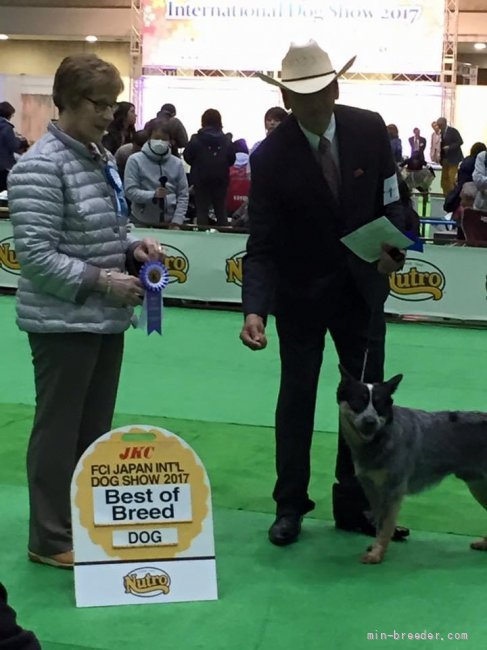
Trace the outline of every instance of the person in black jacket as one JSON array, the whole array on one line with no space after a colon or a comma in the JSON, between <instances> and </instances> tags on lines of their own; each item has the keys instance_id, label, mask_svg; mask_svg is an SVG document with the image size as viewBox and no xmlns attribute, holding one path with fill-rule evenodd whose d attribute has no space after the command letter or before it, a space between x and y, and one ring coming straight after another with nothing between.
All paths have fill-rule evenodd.
<instances>
[{"instance_id":1,"label":"person in black jacket","mask_svg":"<svg viewBox=\"0 0 487 650\"><path fill-rule=\"evenodd\" d=\"M102 143L106 149L108 149L113 155L124 144L132 143L136 132L135 126L136 118L135 106L128 102L122 101L117 104L117 107L113 115L113 120L107 129L108 133L103 136Z\"/></svg>"},{"instance_id":2,"label":"person in black jacket","mask_svg":"<svg viewBox=\"0 0 487 650\"><path fill-rule=\"evenodd\" d=\"M389 136L391 149L394 161L398 164L402 163L403 158L402 149L402 143L399 137L398 128L395 124L390 124L386 126Z\"/></svg>"},{"instance_id":3,"label":"person in black jacket","mask_svg":"<svg viewBox=\"0 0 487 650\"><path fill-rule=\"evenodd\" d=\"M239 338L253 351L266 348L266 320L272 305L279 339L281 366L281 381L276 413L276 459L277 479L273 495L276 505L276 518L269 531L270 542L283 546L299 539L302 517L316 506L309 496L310 456L316 400L326 332L331 334L341 363L352 375L369 383L382 380L385 342L384 304L389 292L388 274L401 269L405 256L383 242L379 262L369 263L352 254L340 241L343 236L384 215L403 231L404 217L387 129L379 114L353 107L335 104L339 91L337 79L353 64L353 59L336 71L326 54L314 40L303 46L292 45L282 63L281 81L259 74L262 79L281 88L285 107L293 112L260 145L250 158L252 180L249 201L249 237L243 265L243 306L245 321ZM375 524L370 517L370 505L356 477L350 451L340 434L332 505L337 528L375 535ZM395 540L406 536L409 531L398 527L394 532Z\"/></svg>"},{"instance_id":4,"label":"person in black jacket","mask_svg":"<svg viewBox=\"0 0 487 650\"><path fill-rule=\"evenodd\" d=\"M458 169L457 182L462 187L464 183L473 181L473 171L474 173L476 159L479 153L487 150L487 146L482 142L475 142L472 146L468 156L462 161Z\"/></svg>"},{"instance_id":5,"label":"person in black jacket","mask_svg":"<svg viewBox=\"0 0 487 650\"><path fill-rule=\"evenodd\" d=\"M7 594L5 587L0 582L0 648L3 650L41 650L41 647L35 635L31 632L25 630L17 624L15 611L8 605Z\"/></svg>"},{"instance_id":6,"label":"person in black jacket","mask_svg":"<svg viewBox=\"0 0 487 650\"><path fill-rule=\"evenodd\" d=\"M197 217L197 224L202 225L209 225L209 209L213 207L218 226L228 226L228 220L226 210L226 199L229 182L229 170L237 158L232 144L223 132L222 122L220 113L214 109L207 109L203 114L201 120L202 127L197 133L193 135L183 154L185 160L191 167L190 179L194 189Z\"/></svg>"},{"instance_id":7,"label":"person in black jacket","mask_svg":"<svg viewBox=\"0 0 487 650\"><path fill-rule=\"evenodd\" d=\"M13 126L10 121L15 113L15 108L8 102L0 102L0 192L7 189L7 177L9 172L15 163L15 155L19 150L21 142L17 137Z\"/></svg>"}]
</instances>

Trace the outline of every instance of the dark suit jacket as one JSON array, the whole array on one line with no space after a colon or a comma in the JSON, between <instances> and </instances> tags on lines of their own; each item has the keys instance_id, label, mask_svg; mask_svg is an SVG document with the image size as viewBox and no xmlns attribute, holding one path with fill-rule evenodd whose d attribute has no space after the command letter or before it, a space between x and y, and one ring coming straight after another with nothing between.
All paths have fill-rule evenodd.
<instances>
[{"instance_id":1,"label":"dark suit jacket","mask_svg":"<svg viewBox=\"0 0 487 650\"><path fill-rule=\"evenodd\" d=\"M419 152L423 154L423 158L424 157L424 153L426 146L427 142L425 138L423 137L419 137ZM415 152L413 151L414 141L414 136L413 136L408 139L411 149L411 155Z\"/></svg>"},{"instance_id":2,"label":"dark suit jacket","mask_svg":"<svg viewBox=\"0 0 487 650\"><path fill-rule=\"evenodd\" d=\"M455 165L460 163L464 158L461 147L463 140L458 130L451 126L447 126L445 131L442 135L441 148L440 164L446 163ZM450 146L446 153L442 150L444 146Z\"/></svg>"},{"instance_id":3,"label":"dark suit jacket","mask_svg":"<svg viewBox=\"0 0 487 650\"><path fill-rule=\"evenodd\" d=\"M329 290L344 276L351 277L372 308L381 307L388 294L388 279L377 271L377 264L366 263L351 253L339 241L340 237L383 215L388 216L399 228L403 228L404 212L398 200L384 207L384 179L397 176L392 157L388 133L381 117L376 113L342 105L335 105L335 113L340 162L341 184L339 202L334 198L311 148L296 119L291 115L264 140L251 157L251 187L249 199L249 236L243 274L243 308L245 314L256 313L266 318L274 298L276 310L296 309L302 300L332 297Z\"/></svg>"}]
</instances>

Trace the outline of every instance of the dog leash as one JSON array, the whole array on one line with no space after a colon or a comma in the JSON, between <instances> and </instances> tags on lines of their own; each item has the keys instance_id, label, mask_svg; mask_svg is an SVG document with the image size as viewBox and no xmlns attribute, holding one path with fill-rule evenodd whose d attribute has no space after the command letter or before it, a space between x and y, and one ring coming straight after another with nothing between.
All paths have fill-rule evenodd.
<instances>
[{"instance_id":1,"label":"dog leash","mask_svg":"<svg viewBox=\"0 0 487 650\"><path fill-rule=\"evenodd\" d=\"M371 344L371 336L374 316L376 312L372 309L371 313L368 328L366 343L363 360L360 381L363 383L365 383L364 379L368 361L370 342Z\"/></svg>"},{"instance_id":2,"label":"dog leash","mask_svg":"<svg viewBox=\"0 0 487 650\"><path fill-rule=\"evenodd\" d=\"M360 379L361 383L364 383L365 372L367 364L369 351L368 344L364 354L364 358L362 368L361 377Z\"/></svg>"},{"instance_id":3,"label":"dog leash","mask_svg":"<svg viewBox=\"0 0 487 650\"><path fill-rule=\"evenodd\" d=\"M369 348L371 340L371 335L374 317L378 311L377 307L371 310L371 314L369 323L363 362L361 376L361 382L364 383L365 374L369 353ZM393 248L387 252L395 261L402 261L404 265L404 263L406 258L404 254L396 248Z\"/></svg>"},{"instance_id":4,"label":"dog leash","mask_svg":"<svg viewBox=\"0 0 487 650\"><path fill-rule=\"evenodd\" d=\"M364 383L365 374L369 355L369 351L372 338L372 330L374 322L374 319L378 312L378 306L377 306L371 310L367 333L366 343L363 360L360 381Z\"/></svg>"}]
</instances>

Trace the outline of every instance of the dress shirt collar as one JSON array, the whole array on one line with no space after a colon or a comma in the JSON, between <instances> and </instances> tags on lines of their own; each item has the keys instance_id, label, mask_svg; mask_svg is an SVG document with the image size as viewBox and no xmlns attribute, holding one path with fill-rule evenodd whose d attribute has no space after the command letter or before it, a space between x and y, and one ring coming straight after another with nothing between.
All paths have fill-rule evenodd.
<instances>
[{"instance_id":1,"label":"dress shirt collar","mask_svg":"<svg viewBox=\"0 0 487 650\"><path fill-rule=\"evenodd\" d=\"M313 133L308 130L298 121L299 126L309 142L313 150L318 151L319 144L320 140L320 136ZM329 124L323 136L331 143L333 143L335 137L336 129L336 120L333 112Z\"/></svg>"}]
</instances>

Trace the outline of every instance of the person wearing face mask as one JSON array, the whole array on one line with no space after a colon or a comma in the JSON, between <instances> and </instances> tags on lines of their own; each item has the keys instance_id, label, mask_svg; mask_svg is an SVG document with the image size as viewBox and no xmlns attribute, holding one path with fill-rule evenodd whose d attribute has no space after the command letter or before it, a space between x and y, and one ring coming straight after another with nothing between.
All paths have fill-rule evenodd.
<instances>
[{"instance_id":1,"label":"person wearing face mask","mask_svg":"<svg viewBox=\"0 0 487 650\"><path fill-rule=\"evenodd\" d=\"M188 184L182 161L171 153L170 144L170 134L162 122L155 120L149 127L149 138L140 152L134 154L129 157L125 170L124 182L126 197L132 204L132 220L136 225L155 226L165 222L171 229L179 229L184 221L188 206L189 196Z\"/></svg>"}]
</instances>

